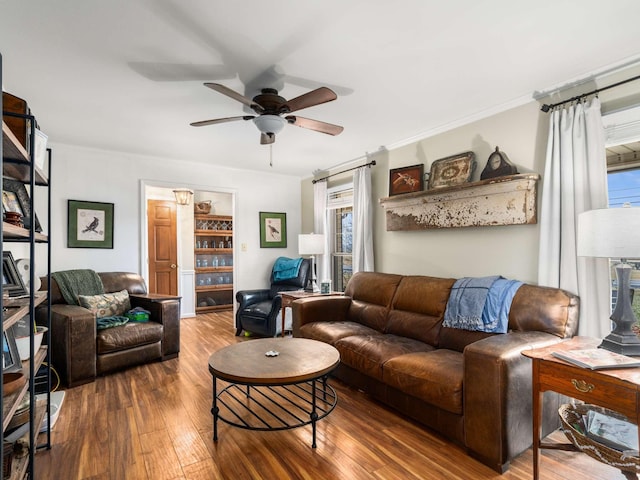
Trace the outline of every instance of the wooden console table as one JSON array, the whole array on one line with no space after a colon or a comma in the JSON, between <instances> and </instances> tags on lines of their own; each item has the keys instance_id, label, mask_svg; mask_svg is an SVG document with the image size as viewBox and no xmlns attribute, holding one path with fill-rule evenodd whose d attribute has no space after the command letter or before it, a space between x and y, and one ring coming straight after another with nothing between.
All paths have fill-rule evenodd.
<instances>
[{"instance_id":1,"label":"wooden console table","mask_svg":"<svg viewBox=\"0 0 640 480\"><path fill-rule=\"evenodd\" d=\"M594 370L578 367L552 356L552 352L556 351L594 348L598 346L600 340L584 337L574 337L573 339L543 348L524 351L522 354L532 359L533 423L533 479L538 480L540 463L539 448L571 449L569 445L543 443L541 439L542 427L542 411L543 393L549 390L592 404L598 405L622 414L637 424L640 424L640 368L633 368Z\"/></svg>"},{"instance_id":2,"label":"wooden console table","mask_svg":"<svg viewBox=\"0 0 640 480\"><path fill-rule=\"evenodd\" d=\"M278 292L282 299L281 310L282 308L281 317L282 325L282 329L281 336L284 337L285 335L285 316L286 308L291 306L294 301L299 299L304 298L315 296L324 296L343 295L343 292L332 292L328 294L324 294L317 292L313 292L302 290L296 290L292 291L282 291Z\"/></svg>"}]
</instances>

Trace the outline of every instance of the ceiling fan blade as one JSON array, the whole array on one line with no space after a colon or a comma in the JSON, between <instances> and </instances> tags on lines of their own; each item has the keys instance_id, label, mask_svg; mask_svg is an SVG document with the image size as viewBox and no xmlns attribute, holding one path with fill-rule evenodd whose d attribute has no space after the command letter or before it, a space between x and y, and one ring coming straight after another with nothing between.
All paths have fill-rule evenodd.
<instances>
[{"instance_id":1,"label":"ceiling fan blade","mask_svg":"<svg viewBox=\"0 0 640 480\"><path fill-rule=\"evenodd\" d=\"M204 126L235 121L240 120L250 120L254 118L251 114L246 116L242 116L230 117L208 120L200 121L190 123L191 126L199 127Z\"/></svg>"},{"instance_id":2,"label":"ceiling fan blade","mask_svg":"<svg viewBox=\"0 0 640 480\"><path fill-rule=\"evenodd\" d=\"M252 100L229 88L223 85L215 83L208 83L204 83L205 86L225 95L242 103L248 106L258 113L263 113L264 109L258 104Z\"/></svg>"},{"instance_id":3,"label":"ceiling fan blade","mask_svg":"<svg viewBox=\"0 0 640 480\"><path fill-rule=\"evenodd\" d=\"M321 87L287 101L283 108L286 109L284 113L289 113L313 106L332 101L336 99L337 95L333 91L326 87Z\"/></svg>"},{"instance_id":4,"label":"ceiling fan blade","mask_svg":"<svg viewBox=\"0 0 640 480\"><path fill-rule=\"evenodd\" d=\"M309 129L334 136L340 134L344 129L344 127L320 121L297 116L288 116L284 118L288 121L288 123L304 128Z\"/></svg>"},{"instance_id":5,"label":"ceiling fan blade","mask_svg":"<svg viewBox=\"0 0 640 480\"><path fill-rule=\"evenodd\" d=\"M275 134L271 133L261 133L260 144L265 145L269 144L273 144L275 141Z\"/></svg>"}]
</instances>

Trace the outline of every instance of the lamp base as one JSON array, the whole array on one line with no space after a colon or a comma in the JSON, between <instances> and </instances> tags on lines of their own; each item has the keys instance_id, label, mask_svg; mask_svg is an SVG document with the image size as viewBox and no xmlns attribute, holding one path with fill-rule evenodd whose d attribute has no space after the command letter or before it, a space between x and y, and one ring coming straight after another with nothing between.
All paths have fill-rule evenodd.
<instances>
[{"instance_id":1,"label":"lamp base","mask_svg":"<svg viewBox=\"0 0 640 480\"><path fill-rule=\"evenodd\" d=\"M612 332L604 338L599 347L610 351L628 356L640 356L640 339L635 334L631 335L620 335Z\"/></svg>"},{"instance_id":2,"label":"lamp base","mask_svg":"<svg viewBox=\"0 0 640 480\"><path fill-rule=\"evenodd\" d=\"M632 268L625 259L621 259L621 263L616 266L616 271L618 283L618 288L616 304L613 312L610 318L612 320L614 327L610 334L605 337L599 347L613 352L629 356L640 356L640 339L633 330L633 327L637 322L632 306L631 300L633 296L633 291L630 287L630 275Z\"/></svg>"},{"instance_id":3,"label":"lamp base","mask_svg":"<svg viewBox=\"0 0 640 480\"><path fill-rule=\"evenodd\" d=\"M305 287L305 292L312 293L320 293L320 290L317 284L315 279L311 279L308 283L306 289Z\"/></svg>"}]
</instances>

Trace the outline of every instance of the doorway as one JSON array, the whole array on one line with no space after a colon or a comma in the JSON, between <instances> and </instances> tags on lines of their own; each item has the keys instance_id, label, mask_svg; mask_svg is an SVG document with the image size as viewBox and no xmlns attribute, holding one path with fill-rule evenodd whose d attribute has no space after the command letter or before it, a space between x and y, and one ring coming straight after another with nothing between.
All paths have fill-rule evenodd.
<instances>
[{"instance_id":1,"label":"doorway","mask_svg":"<svg viewBox=\"0 0 640 480\"><path fill-rule=\"evenodd\" d=\"M167 200L147 200L148 253L149 283L148 287L149 293L173 295L178 296L178 256L176 218L176 202Z\"/></svg>"},{"instance_id":2,"label":"doorway","mask_svg":"<svg viewBox=\"0 0 640 480\"><path fill-rule=\"evenodd\" d=\"M207 272L200 270L196 264L195 223L194 203L210 202L212 215L225 215L235 218L235 191L187 184L171 184L163 182L142 182L141 203L143 213L141 217L141 262L140 269L151 293L154 289L163 294L171 289L177 289L177 295L181 297L181 318L197 316L196 308L198 273L211 273L213 283L214 278L219 281L218 277L222 276L230 292L230 299L234 299L235 287L232 279L236 270L234 249L219 252L203 252L218 256L219 261L225 254L225 266L213 267L209 262ZM177 205L173 191L176 187L193 189L194 195L188 205ZM159 205L165 204L167 211L152 213L151 201L157 201ZM159 252L158 261L157 274L152 273L154 252ZM158 224L166 217L172 217L167 226ZM234 244L233 231L224 242ZM171 238L171 243L166 245L157 242ZM153 217L157 218L157 222L151 222ZM208 262L214 259L207 257ZM234 308L232 300L230 307Z\"/></svg>"}]
</instances>

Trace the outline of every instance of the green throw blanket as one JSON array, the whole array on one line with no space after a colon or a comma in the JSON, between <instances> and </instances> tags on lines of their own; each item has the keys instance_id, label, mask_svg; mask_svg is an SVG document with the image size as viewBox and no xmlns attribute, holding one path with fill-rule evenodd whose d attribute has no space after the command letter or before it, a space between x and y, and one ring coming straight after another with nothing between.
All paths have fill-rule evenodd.
<instances>
[{"instance_id":1,"label":"green throw blanket","mask_svg":"<svg viewBox=\"0 0 640 480\"><path fill-rule=\"evenodd\" d=\"M52 278L56 281L63 297L68 304L73 305L78 305L78 295L96 295L104 293L104 287L100 278L94 270L84 269L70 270L51 273Z\"/></svg>"}]
</instances>

